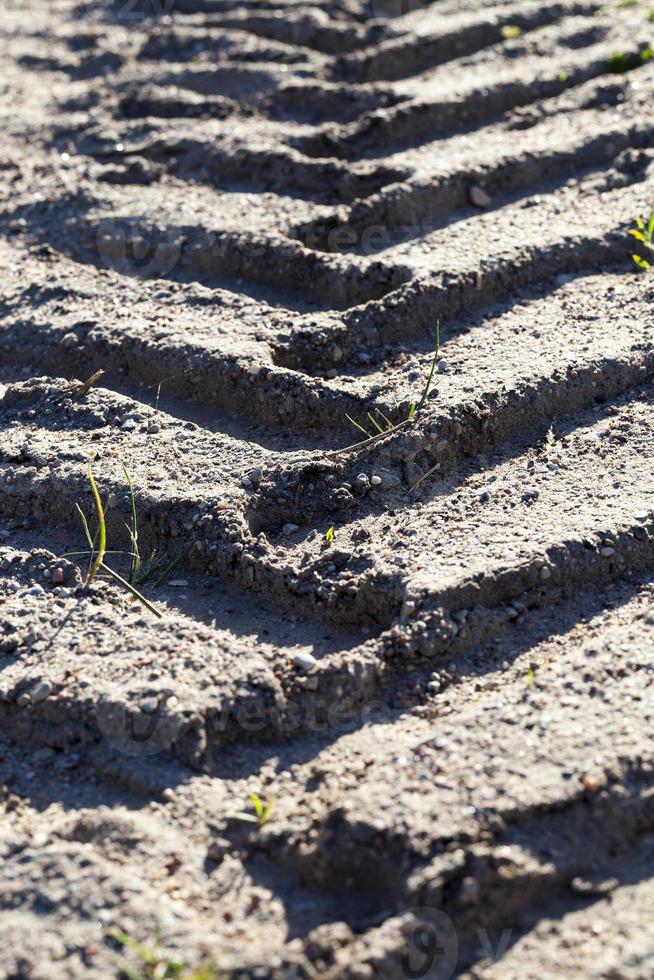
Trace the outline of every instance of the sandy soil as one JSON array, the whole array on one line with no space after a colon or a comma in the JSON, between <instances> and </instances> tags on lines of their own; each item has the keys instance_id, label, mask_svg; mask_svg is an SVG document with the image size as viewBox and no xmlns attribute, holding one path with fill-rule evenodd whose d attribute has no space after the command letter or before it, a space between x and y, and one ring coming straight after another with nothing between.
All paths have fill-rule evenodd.
<instances>
[{"instance_id":1,"label":"sandy soil","mask_svg":"<svg viewBox=\"0 0 654 980\"><path fill-rule=\"evenodd\" d=\"M654 210L654 18L646 2L419 0L9 0L0 26L0 977L27 980L125 977L327 980L548 980L561 977L648 980L654 973L654 509L653 278L636 270L628 228ZM109 564L126 576L132 481L142 555L179 564L156 586L157 571L141 587L154 613L106 577L86 586L85 542L76 504L94 525L89 458L107 514ZM400 423L386 436L364 444L347 415L374 432L370 417ZM406 421L434 362L434 383L418 413ZM258 823L252 794L273 808ZM99 369L105 373L88 391L79 384ZM147 948L144 959L117 931Z\"/></svg>"}]
</instances>

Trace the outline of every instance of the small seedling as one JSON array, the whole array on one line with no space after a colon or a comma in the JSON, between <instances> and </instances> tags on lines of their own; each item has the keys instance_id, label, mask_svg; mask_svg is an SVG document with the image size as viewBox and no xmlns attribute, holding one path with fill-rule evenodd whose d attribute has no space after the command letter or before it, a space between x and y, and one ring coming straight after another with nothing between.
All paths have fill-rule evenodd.
<instances>
[{"instance_id":1,"label":"small seedling","mask_svg":"<svg viewBox=\"0 0 654 980\"><path fill-rule=\"evenodd\" d=\"M95 535L91 535L88 520L78 504L76 506L89 547L87 551L67 553L61 557L88 556L90 560L85 583L87 587L98 577L105 575L115 580L121 585L151 613L160 618L162 614L142 594L137 587L150 579L160 563L153 550L144 569L139 547L139 540L136 501L130 476L125 467L123 467L130 494L130 522L126 526L130 536L131 548L130 552L107 550L106 506L102 503L90 462L88 468L88 477L94 501L98 523ZM189 544L163 571L155 580L152 587L156 588L164 582L193 547L194 538ZM128 575L126 579L106 563L106 556L113 555L127 555L130 560Z\"/></svg>"},{"instance_id":2,"label":"small seedling","mask_svg":"<svg viewBox=\"0 0 654 980\"><path fill-rule=\"evenodd\" d=\"M627 52L617 52L608 58L607 64L607 68L610 73L621 74L631 70L649 62L654 56L654 49L648 44L644 47L637 51Z\"/></svg>"},{"instance_id":3,"label":"small seedling","mask_svg":"<svg viewBox=\"0 0 654 980\"><path fill-rule=\"evenodd\" d=\"M526 683L528 687L534 686L535 680L535 671L533 667L534 666L530 666L527 671L526 679Z\"/></svg>"},{"instance_id":4,"label":"small seedling","mask_svg":"<svg viewBox=\"0 0 654 980\"><path fill-rule=\"evenodd\" d=\"M503 39L508 40L515 39L521 36L522 32L521 28L516 25L506 25L501 28L501 32Z\"/></svg>"},{"instance_id":5,"label":"small seedling","mask_svg":"<svg viewBox=\"0 0 654 980\"><path fill-rule=\"evenodd\" d=\"M567 72L563 71L558 74L558 79L561 83L565 83L569 80L569 76Z\"/></svg>"},{"instance_id":6,"label":"small seedling","mask_svg":"<svg viewBox=\"0 0 654 980\"><path fill-rule=\"evenodd\" d=\"M334 526L331 526L325 534L325 540L328 545L333 544L335 536Z\"/></svg>"},{"instance_id":7,"label":"small seedling","mask_svg":"<svg viewBox=\"0 0 654 980\"><path fill-rule=\"evenodd\" d=\"M144 563L140 554L136 500L130 475L123 464L123 470L128 487L130 499L130 524L126 525L132 546L132 551L130 555L130 566L127 580L131 584L143 585L150 581L156 570L161 567L161 559L157 556L155 548L151 551L148 560ZM180 562L190 551L195 543L194 537L186 548L163 570L155 580L152 587L156 588L167 580Z\"/></svg>"},{"instance_id":8,"label":"small seedling","mask_svg":"<svg viewBox=\"0 0 654 980\"><path fill-rule=\"evenodd\" d=\"M157 927L153 946L149 947L140 943L132 937L118 929L112 929L110 935L123 949L131 951L141 962L141 967L137 969L133 968L125 959L119 963L120 974L128 980L219 980L219 976L213 967L200 968L189 972L185 962L171 957L161 948L161 938L159 926Z\"/></svg>"},{"instance_id":9,"label":"small seedling","mask_svg":"<svg viewBox=\"0 0 654 980\"><path fill-rule=\"evenodd\" d=\"M366 437L362 440L341 450L336 450L327 455L339 455L345 452L367 449L377 442L397 432L414 422L424 405L429 395L440 351L440 321L437 321L435 335L435 349L427 379L419 400L410 404L407 417L394 424L384 413L377 409L377 419L368 411L367 418L372 427L372 432L346 413L346 417L351 424Z\"/></svg>"},{"instance_id":10,"label":"small seedling","mask_svg":"<svg viewBox=\"0 0 654 980\"><path fill-rule=\"evenodd\" d=\"M635 219L636 229L629 229L629 234L639 241L652 253L654 253L654 213L653 211L647 222L640 218ZM651 263L639 255L634 253L632 256L634 263L641 269L645 271L650 269Z\"/></svg>"},{"instance_id":11,"label":"small seedling","mask_svg":"<svg viewBox=\"0 0 654 980\"><path fill-rule=\"evenodd\" d=\"M248 795L253 806L255 813L253 814L243 811L233 814L234 818L247 822L256 824L262 828L269 820L274 803L274 799L264 803L257 793L254 792Z\"/></svg>"}]
</instances>

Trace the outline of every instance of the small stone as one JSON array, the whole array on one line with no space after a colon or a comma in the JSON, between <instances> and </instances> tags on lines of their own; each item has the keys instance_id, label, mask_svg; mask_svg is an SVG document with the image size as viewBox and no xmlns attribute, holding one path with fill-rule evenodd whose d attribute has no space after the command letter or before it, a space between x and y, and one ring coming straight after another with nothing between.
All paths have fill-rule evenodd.
<instances>
[{"instance_id":1,"label":"small stone","mask_svg":"<svg viewBox=\"0 0 654 980\"><path fill-rule=\"evenodd\" d=\"M256 485L260 483L263 476L263 472L261 468L257 467L250 471L248 475L250 482Z\"/></svg>"},{"instance_id":2,"label":"small stone","mask_svg":"<svg viewBox=\"0 0 654 980\"><path fill-rule=\"evenodd\" d=\"M549 567L545 566L540 570L540 576L542 580L546 580L551 579L552 573Z\"/></svg>"},{"instance_id":3,"label":"small stone","mask_svg":"<svg viewBox=\"0 0 654 980\"><path fill-rule=\"evenodd\" d=\"M76 334L72 332L69 332L62 337L60 341L60 346L65 349L69 350L77 346L79 342Z\"/></svg>"},{"instance_id":4,"label":"small stone","mask_svg":"<svg viewBox=\"0 0 654 980\"><path fill-rule=\"evenodd\" d=\"M615 554L615 550L613 547L605 546L600 549L601 555L605 557L609 557Z\"/></svg>"},{"instance_id":5,"label":"small stone","mask_svg":"<svg viewBox=\"0 0 654 980\"><path fill-rule=\"evenodd\" d=\"M467 876L462 880L459 891L459 899L462 905L470 906L475 904L479 901L480 893L480 888L478 880L471 876Z\"/></svg>"},{"instance_id":6,"label":"small stone","mask_svg":"<svg viewBox=\"0 0 654 980\"><path fill-rule=\"evenodd\" d=\"M316 658L309 653L296 653L293 658L293 662L295 667L304 672L311 670L318 662Z\"/></svg>"},{"instance_id":7,"label":"small stone","mask_svg":"<svg viewBox=\"0 0 654 980\"><path fill-rule=\"evenodd\" d=\"M477 207L482 208L488 207L491 204L492 200L489 194L484 189L477 185L473 185L470 190L469 195L471 203Z\"/></svg>"},{"instance_id":8,"label":"small stone","mask_svg":"<svg viewBox=\"0 0 654 980\"><path fill-rule=\"evenodd\" d=\"M37 583L31 587L24 592L23 595L45 595L45 590L43 586Z\"/></svg>"},{"instance_id":9,"label":"small stone","mask_svg":"<svg viewBox=\"0 0 654 980\"><path fill-rule=\"evenodd\" d=\"M128 418L130 419L126 419L120 427L122 431L132 431L136 429L138 424L134 419Z\"/></svg>"},{"instance_id":10,"label":"small stone","mask_svg":"<svg viewBox=\"0 0 654 980\"><path fill-rule=\"evenodd\" d=\"M414 614L416 609L416 604L414 600L410 599L405 599L402 606L401 613L401 618L404 619Z\"/></svg>"},{"instance_id":11,"label":"small stone","mask_svg":"<svg viewBox=\"0 0 654 980\"><path fill-rule=\"evenodd\" d=\"M398 489L401 485L401 481L394 473L389 470L380 468L373 478L371 482L375 483L375 477L378 477L379 481L379 485L382 489L389 490Z\"/></svg>"},{"instance_id":12,"label":"small stone","mask_svg":"<svg viewBox=\"0 0 654 980\"><path fill-rule=\"evenodd\" d=\"M438 360L437 367L439 373L446 373L449 367L449 363L444 359Z\"/></svg>"},{"instance_id":13,"label":"small stone","mask_svg":"<svg viewBox=\"0 0 654 980\"><path fill-rule=\"evenodd\" d=\"M53 689L52 684L46 681L40 681L30 690L30 699L33 704L39 703L46 699L51 694Z\"/></svg>"},{"instance_id":14,"label":"small stone","mask_svg":"<svg viewBox=\"0 0 654 980\"><path fill-rule=\"evenodd\" d=\"M57 585L63 583L65 579L65 574L62 568L57 567L52 570L50 578L53 585Z\"/></svg>"},{"instance_id":15,"label":"small stone","mask_svg":"<svg viewBox=\"0 0 654 980\"><path fill-rule=\"evenodd\" d=\"M289 536L293 534L300 529L299 528L298 524L288 523L283 526L282 530L283 536Z\"/></svg>"},{"instance_id":16,"label":"small stone","mask_svg":"<svg viewBox=\"0 0 654 980\"><path fill-rule=\"evenodd\" d=\"M179 579L174 579L168 582L168 585L175 588L184 588L189 586L188 580L181 578L177 578Z\"/></svg>"},{"instance_id":17,"label":"small stone","mask_svg":"<svg viewBox=\"0 0 654 980\"><path fill-rule=\"evenodd\" d=\"M381 477L377 475L373 475L370 482L373 486L377 486L381 485L382 481Z\"/></svg>"}]
</instances>

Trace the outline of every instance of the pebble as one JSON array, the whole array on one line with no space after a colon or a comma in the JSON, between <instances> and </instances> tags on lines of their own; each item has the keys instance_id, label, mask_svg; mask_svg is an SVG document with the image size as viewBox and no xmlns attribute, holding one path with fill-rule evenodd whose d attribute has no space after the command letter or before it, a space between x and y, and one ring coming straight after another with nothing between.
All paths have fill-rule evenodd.
<instances>
[{"instance_id":1,"label":"pebble","mask_svg":"<svg viewBox=\"0 0 654 980\"><path fill-rule=\"evenodd\" d=\"M169 586L177 588L184 588L189 586L188 580L181 578L177 579L174 579L168 582Z\"/></svg>"},{"instance_id":2,"label":"pebble","mask_svg":"<svg viewBox=\"0 0 654 980\"><path fill-rule=\"evenodd\" d=\"M380 468L377 474L373 476L371 481L373 484L381 486L382 489L390 490L399 488L402 485L400 480L392 471ZM379 482L380 483L376 483L376 477Z\"/></svg>"},{"instance_id":3,"label":"pebble","mask_svg":"<svg viewBox=\"0 0 654 980\"><path fill-rule=\"evenodd\" d=\"M23 595L42 595L46 593L44 587L37 583L31 587L24 592Z\"/></svg>"},{"instance_id":4,"label":"pebble","mask_svg":"<svg viewBox=\"0 0 654 980\"><path fill-rule=\"evenodd\" d=\"M483 208L487 207L491 204L492 200L489 194L482 188L477 185L473 185L470 190L469 195L471 203L477 207Z\"/></svg>"},{"instance_id":5,"label":"pebble","mask_svg":"<svg viewBox=\"0 0 654 980\"><path fill-rule=\"evenodd\" d=\"M312 655L308 653L296 653L293 658L293 662L295 667L302 671L309 671L318 663L317 659Z\"/></svg>"},{"instance_id":6,"label":"pebble","mask_svg":"<svg viewBox=\"0 0 654 980\"><path fill-rule=\"evenodd\" d=\"M300 529L298 524L288 523L283 526L282 530L283 536L289 536L293 534Z\"/></svg>"},{"instance_id":7,"label":"pebble","mask_svg":"<svg viewBox=\"0 0 654 980\"><path fill-rule=\"evenodd\" d=\"M605 557L609 557L615 554L615 550L613 547L605 546L600 549L601 555Z\"/></svg>"},{"instance_id":8,"label":"pebble","mask_svg":"<svg viewBox=\"0 0 654 980\"><path fill-rule=\"evenodd\" d=\"M471 876L466 876L461 883L459 893L459 898L462 905L468 906L476 904L479 900L480 894L480 886L478 880Z\"/></svg>"},{"instance_id":9,"label":"pebble","mask_svg":"<svg viewBox=\"0 0 654 980\"><path fill-rule=\"evenodd\" d=\"M30 699L33 704L39 703L47 698L51 694L53 689L52 684L46 681L41 681L34 685L30 692Z\"/></svg>"}]
</instances>

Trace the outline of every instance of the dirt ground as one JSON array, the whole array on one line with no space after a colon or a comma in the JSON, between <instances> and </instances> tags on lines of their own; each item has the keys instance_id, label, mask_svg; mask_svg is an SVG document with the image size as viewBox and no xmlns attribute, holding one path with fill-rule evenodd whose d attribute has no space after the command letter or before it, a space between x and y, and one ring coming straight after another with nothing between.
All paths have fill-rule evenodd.
<instances>
[{"instance_id":1,"label":"dirt ground","mask_svg":"<svg viewBox=\"0 0 654 980\"><path fill-rule=\"evenodd\" d=\"M7 0L0 21L0 977L15 980L139 978L319 980L588 980L650 980L654 974L654 275L636 269L629 229L654 210L654 11L645 0L513 0ZM88 563L78 505L96 532L88 460L107 510L107 565L127 577L133 488L143 566L159 562L141 589L152 610L106 576L85 585Z\"/></svg>"}]
</instances>

